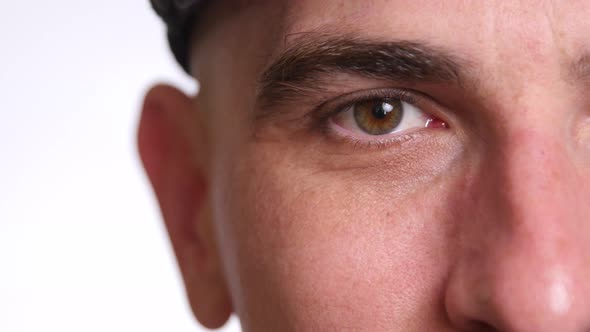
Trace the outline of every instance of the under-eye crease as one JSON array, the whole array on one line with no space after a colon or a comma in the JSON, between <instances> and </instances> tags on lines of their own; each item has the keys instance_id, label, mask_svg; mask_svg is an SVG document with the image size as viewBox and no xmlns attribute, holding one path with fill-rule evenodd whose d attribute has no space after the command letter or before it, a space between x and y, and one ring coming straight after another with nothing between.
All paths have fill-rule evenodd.
<instances>
[{"instance_id":1,"label":"under-eye crease","mask_svg":"<svg viewBox=\"0 0 590 332\"><path fill-rule=\"evenodd\" d=\"M432 129L445 129L449 127L446 121L442 120L441 112L435 102L428 96L416 91L407 89L380 88L376 89L358 91L336 97L319 105L311 114L315 122L324 135L354 144L354 146L363 146L384 148L392 144L404 142L410 140L425 130Z\"/></svg>"}]
</instances>

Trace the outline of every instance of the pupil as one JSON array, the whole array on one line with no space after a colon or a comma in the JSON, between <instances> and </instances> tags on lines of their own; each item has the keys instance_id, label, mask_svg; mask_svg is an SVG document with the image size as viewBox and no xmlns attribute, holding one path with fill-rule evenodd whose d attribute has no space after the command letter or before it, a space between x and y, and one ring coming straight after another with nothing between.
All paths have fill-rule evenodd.
<instances>
[{"instance_id":1,"label":"pupil","mask_svg":"<svg viewBox=\"0 0 590 332\"><path fill-rule=\"evenodd\" d=\"M378 119L383 119L393 110L393 106L391 104L385 103L379 103L374 106L373 113L372 111L374 117Z\"/></svg>"}]
</instances>

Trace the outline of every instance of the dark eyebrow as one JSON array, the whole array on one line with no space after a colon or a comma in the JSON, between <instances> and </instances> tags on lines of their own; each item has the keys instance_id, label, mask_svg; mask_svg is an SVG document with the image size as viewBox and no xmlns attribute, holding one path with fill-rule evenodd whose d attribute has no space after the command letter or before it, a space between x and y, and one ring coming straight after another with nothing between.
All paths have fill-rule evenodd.
<instances>
[{"instance_id":1,"label":"dark eyebrow","mask_svg":"<svg viewBox=\"0 0 590 332\"><path fill-rule=\"evenodd\" d=\"M460 72L466 65L465 61L439 49L418 41L401 40L395 41L377 41L348 36L324 36L311 33L300 37L278 55L262 74L259 81L258 100L267 107L275 102L303 96L308 93L321 89L322 78L327 74L350 74L375 79L398 82L447 83L460 84Z\"/></svg>"}]
</instances>

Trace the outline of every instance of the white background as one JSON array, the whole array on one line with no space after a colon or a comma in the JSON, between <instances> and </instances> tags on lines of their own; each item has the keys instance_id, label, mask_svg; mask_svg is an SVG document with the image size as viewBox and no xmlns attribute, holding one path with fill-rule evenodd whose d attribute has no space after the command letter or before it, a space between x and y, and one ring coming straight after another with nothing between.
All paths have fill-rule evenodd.
<instances>
[{"instance_id":1,"label":"white background","mask_svg":"<svg viewBox=\"0 0 590 332\"><path fill-rule=\"evenodd\" d=\"M0 331L12 332L27 331L202 331L191 316L155 201L140 166L135 146L136 123L143 94L150 84L161 80L179 85L186 91L194 91L195 87L174 62L167 48L163 26L150 9L148 0L102 0L98 1L56 0L4 1L0 2ZM233 319L225 331L239 331L237 320Z\"/></svg>"}]
</instances>

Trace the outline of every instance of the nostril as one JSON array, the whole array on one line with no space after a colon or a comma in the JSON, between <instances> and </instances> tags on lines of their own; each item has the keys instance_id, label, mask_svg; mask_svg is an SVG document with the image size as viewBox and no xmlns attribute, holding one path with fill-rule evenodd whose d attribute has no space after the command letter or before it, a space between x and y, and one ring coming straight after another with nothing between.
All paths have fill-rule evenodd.
<instances>
[{"instance_id":1,"label":"nostril","mask_svg":"<svg viewBox=\"0 0 590 332\"><path fill-rule=\"evenodd\" d=\"M483 321L477 320L471 322L469 331L478 332L496 332L498 331L495 327L490 324Z\"/></svg>"}]
</instances>

